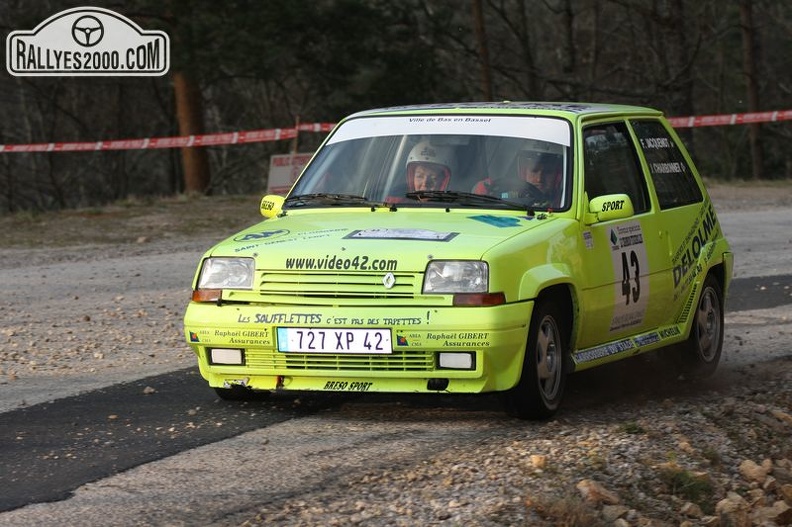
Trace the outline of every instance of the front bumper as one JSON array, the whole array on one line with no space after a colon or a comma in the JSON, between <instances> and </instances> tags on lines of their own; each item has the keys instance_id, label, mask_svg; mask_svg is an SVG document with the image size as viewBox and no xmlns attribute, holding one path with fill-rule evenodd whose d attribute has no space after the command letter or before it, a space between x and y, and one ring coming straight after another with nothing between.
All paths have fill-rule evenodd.
<instances>
[{"instance_id":1,"label":"front bumper","mask_svg":"<svg viewBox=\"0 0 792 527\"><path fill-rule=\"evenodd\" d=\"M533 302L526 302L490 307L383 307L379 308L262 306L250 304L218 304L190 302L184 318L185 336L197 357L200 371L211 387L226 387L239 384L258 390L413 392L480 393L510 389L519 380ZM333 329L366 328L391 330L393 353L382 355L278 352L278 327L326 328ZM210 352L212 348L242 349L243 365L211 364ZM473 355L472 367L468 369L440 368L439 353L464 353Z\"/></svg>"}]
</instances>

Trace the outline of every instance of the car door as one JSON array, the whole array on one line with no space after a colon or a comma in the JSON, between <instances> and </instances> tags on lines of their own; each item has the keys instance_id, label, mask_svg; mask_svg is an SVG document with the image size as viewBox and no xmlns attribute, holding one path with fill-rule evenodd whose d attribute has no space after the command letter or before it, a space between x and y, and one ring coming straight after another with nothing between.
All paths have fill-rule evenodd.
<instances>
[{"instance_id":1,"label":"car door","mask_svg":"<svg viewBox=\"0 0 792 527\"><path fill-rule=\"evenodd\" d=\"M660 229L633 137L625 120L589 125L583 129L583 166L584 189L589 201L597 197L625 193L632 203L634 215L608 221L595 221L583 227L584 287L577 348L582 349L609 342L649 330L663 322L668 292L663 278L668 272L668 243Z\"/></svg>"},{"instance_id":2,"label":"car door","mask_svg":"<svg viewBox=\"0 0 792 527\"><path fill-rule=\"evenodd\" d=\"M696 264L700 253L718 232L717 219L712 205L703 192L692 165L685 158L674 134L658 119L642 119L629 122L638 140L640 150L646 162L658 203L657 217L660 221L660 228L665 234L670 265L667 270L666 284L674 289L668 311L670 317L680 312L688 296L692 282L697 274Z\"/></svg>"}]
</instances>

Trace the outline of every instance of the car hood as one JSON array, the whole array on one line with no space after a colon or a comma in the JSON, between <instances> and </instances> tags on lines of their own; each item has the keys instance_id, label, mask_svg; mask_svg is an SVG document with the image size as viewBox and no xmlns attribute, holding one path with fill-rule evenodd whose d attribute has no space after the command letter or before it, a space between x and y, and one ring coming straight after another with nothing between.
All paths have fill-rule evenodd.
<instances>
[{"instance_id":1,"label":"car hood","mask_svg":"<svg viewBox=\"0 0 792 527\"><path fill-rule=\"evenodd\" d=\"M259 259L258 268L285 268L297 260L313 259L313 269L330 268L337 269L335 262L339 260L352 262L356 258L368 261L379 259L398 260L400 269L422 270L428 259L480 259L489 249L510 239L537 230L543 230L558 219L551 214L527 215L523 213L461 209L457 210L432 209L389 212L371 211L367 209L344 211L322 209L317 211L302 211L263 221L225 240L209 251L211 256L228 256L253 257ZM355 269L352 263L347 269Z\"/></svg>"}]
</instances>

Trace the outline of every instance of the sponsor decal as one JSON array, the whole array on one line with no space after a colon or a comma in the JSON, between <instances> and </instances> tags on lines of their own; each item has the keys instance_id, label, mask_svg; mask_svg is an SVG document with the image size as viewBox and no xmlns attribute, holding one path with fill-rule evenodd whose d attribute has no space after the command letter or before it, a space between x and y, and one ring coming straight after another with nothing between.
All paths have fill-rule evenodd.
<instances>
[{"instance_id":1,"label":"sponsor decal","mask_svg":"<svg viewBox=\"0 0 792 527\"><path fill-rule=\"evenodd\" d=\"M606 212L618 210L622 210L624 206L625 200L615 200L603 202L601 209L601 212Z\"/></svg>"},{"instance_id":2,"label":"sponsor decal","mask_svg":"<svg viewBox=\"0 0 792 527\"><path fill-rule=\"evenodd\" d=\"M335 255L325 255L324 257L318 258L298 258L294 257L286 258L284 267L288 270L343 270L366 271L396 271L398 266L398 260L394 259L378 259L363 255L351 257L343 257Z\"/></svg>"},{"instance_id":3,"label":"sponsor decal","mask_svg":"<svg viewBox=\"0 0 792 527\"><path fill-rule=\"evenodd\" d=\"M623 340L584 350L576 354L574 357L577 363L587 362L603 358L635 348L633 341L629 339L625 339Z\"/></svg>"},{"instance_id":4,"label":"sponsor decal","mask_svg":"<svg viewBox=\"0 0 792 527\"><path fill-rule=\"evenodd\" d=\"M649 264L641 226L638 221L618 225L610 230L611 253L614 278L614 310L611 321L610 331L617 331L642 324L649 300Z\"/></svg>"},{"instance_id":5,"label":"sponsor decal","mask_svg":"<svg viewBox=\"0 0 792 527\"><path fill-rule=\"evenodd\" d=\"M489 332L444 332L439 332L413 333L407 335L401 334L396 334L396 346L409 347L477 348L488 347L491 345Z\"/></svg>"},{"instance_id":6,"label":"sponsor decal","mask_svg":"<svg viewBox=\"0 0 792 527\"><path fill-rule=\"evenodd\" d=\"M681 286L686 289L701 270L697 263L702 250L706 244L713 240L719 232L719 226L713 205L710 201L701 210L701 214L695 220L677 251L672 258L674 285L675 289ZM711 245L706 255L707 259L711 257L715 245Z\"/></svg>"},{"instance_id":7,"label":"sponsor decal","mask_svg":"<svg viewBox=\"0 0 792 527\"><path fill-rule=\"evenodd\" d=\"M648 334L638 336L633 339L637 347L646 346L660 341L660 337L657 332L653 332Z\"/></svg>"},{"instance_id":8,"label":"sponsor decal","mask_svg":"<svg viewBox=\"0 0 792 527\"><path fill-rule=\"evenodd\" d=\"M334 144L340 142L363 138L405 135L456 135L463 133L474 135L489 135L542 140L565 146L571 145L570 127L561 120L547 117L521 116L426 115L422 116L371 116L349 119L338 126L328 140L327 144Z\"/></svg>"},{"instance_id":9,"label":"sponsor decal","mask_svg":"<svg viewBox=\"0 0 792 527\"><path fill-rule=\"evenodd\" d=\"M475 216L469 216L469 218L478 221L497 227L502 228L519 226L521 222L519 218L511 217L506 217L487 215L479 215Z\"/></svg>"},{"instance_id":10,"label":"sponsor decal","mask_svg":"<svg viewBox=\"0 0 792 527\"><path fill-rule=\"evenodd\" d=\"M366 229L364 230L355 230L348 234L345 238L356 239L394 239L407 240L430 241L439 241L448 242L460 233L454 232L440 232L418 229Z\"/></svg>"},{"instance_id":11,"label":"sponsor decal","mask_svg":"<svg viewBox=\"0 0 792 527\"><path fill-rule=\"evenodd\" d=\"M252 316L248 316L240 314L237 321L239 323L270 324L305 324L312 325L320 323L322 319L321 315L317 314L297 313L257 313Z\"/></svg>"},{"instance_id":12,"label":"sponsor decal","mask_svg":"<svg viewBox=\"0 0 792 527\"><path fill-rule=\"evenodd\" d=\"M259 245L273 245L277 244L301 242L306 241L323 238L327 238L334 234L341 232L348 232L349 229L345 228L340 228L336 229L328 229L316 231L312 231L292 233L289 237L271 236L264 239L264 241L259 242Z\"/></svg>"},{"instance_id":13,"label":"sponsor decal","mask_svg":"<svg viewBox=\"0 0 792 527\"><path fill-rule=\"evenodd\" d=\"M586 249L591 250L593 249L594 245L593 235L591 231L584 231L582 234L584 242Z\"/></svg>"},{"instance_id":14,"label":"sponsor decal","mask_svg":"<svg viewBox=\"0 0 792 527\"><path fill-rule=\"evenodd\" d=\"M272 345L271 333L268 329L256 330L224 330L216 329L214 332L214 337L219 340L221 339L225 340L231 344L240 345Z\"/></svg>"},{"instance_id":15,"label":"sponsor decal","mask_svg":"<svg viewBox=\"0 0 792 527\"><path fill-rule=\"evenodd\" d=\"M324 390L335 391L348 391L365 392L370 390L374 383L373 382L353 381L354 382L346 381L327 381L323 388Z\"/></svg>"},{"instance_id":16,"label":"sponsor decal","mask_svg":"<svg viewBox=\"0 0 792 527\"><path fill-rule=\"evenodd\" d=\"M672 326L667 328L659 330L659 334L662 339L666 339L677 336L681 333L679 328L676 326Z\"/></svg>"},{"instance_id":17,"label":"sponsor decal","mask_svg":"<svg viewBox=\"0 0 792 527\"><path fill-rule=\"evenodd\" d=\"M247 242L264 240L279 237L284 235L289 234L289 230L283 229L279 229L277 230L273 230L241 234L232 239L237 242Z\"/></svg>"},{"instance_id":18,"label":"sponsor decal","mask_svg":"<svg viewBox=\"0 0 792 527\"><path fill-rule=\"evenodd\" d=\"M111 10L97 7L77 7L60 12L46 19L32 30L14 30L7 36L6 51L6 66L10 74L16 76L161 76L167 73L170 65L170 45L168 35L161 31L149 31L141 29L135 22Z\"/></svg>"}]
</instances>

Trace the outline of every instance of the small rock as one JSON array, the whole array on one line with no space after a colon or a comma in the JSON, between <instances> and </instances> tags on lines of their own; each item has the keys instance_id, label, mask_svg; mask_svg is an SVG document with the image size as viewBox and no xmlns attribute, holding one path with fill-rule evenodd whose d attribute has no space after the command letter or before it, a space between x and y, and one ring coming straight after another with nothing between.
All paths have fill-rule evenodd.
<instances>
[{"instance_id":1,"label":"small rock","mask_svg":"<svg viewBox=\"0 0 792 527\"><path fill-rule=\"evenodd\" d=\"M601 503L615 505L619 503L620 499L616 493L610 491L595 481L588 479L583 479L576 486L584 499L590 503L597 505Z\"/></svg>"},{"instance_id":2,"label":"small rock","mask_svg":"<svg viewBox=\"0 0 792 527\"><path fill-rule=\"evenodd\" d=\"M769 471L767 467L763 465L759 465L753 461L745 459L740 465L739 470L740 474L748 481L754 481L760 484L764 483Z\"/></svg>"},{"instance_id":3,"label":"small rock","mask_svg":"<svg viewBox=\"0 0 792 527\"><path fill-rule=\"evenodd\" d=\"M785 502L791 506L792 506L792 484L784 484L779 487L778 492Z\"/></svg>"},{"instance_id":4,"label":"small rock","mask_svg":"<svg viewBox=\"0 0 792 527\"><path fill-rule=\"evenodd\" d=\"M703 517L703 512L699 505L691 502L686 502L680 510L680 513L688 517L699 518Z\"/></svg>"},{"instance_id":5,"label":"small rock","mask_svg":"<svg viewBox=\"0 0 792 527\"><path fill-rule=\"evenodd\" d=\"M776 525L789 525L792 521L792 508L783 501L776 501L772 507L759 507L753 510L751 514L751 519L754 525L762 525L770 523Z\"/></svg>"},{"instance_id":6,"label":"small rock","mask_svg":"<svg viewBox=\"0 0 792 527\"><path fill-rule=\"evenodd\" d=\"M532 466L537 469L545 469L546 467L547 460L546 456L542 455L531 455L530 458Z\"/></svg>"},{"instance_id":7,"label":"small rock","mask_svg":"<svg viewBox=\"0 0 792 527\"><path fill-rule=\"evenodd\" d=\"M630 508L620 505L604 505L602 511L602 517L608 522L614 522L618 519L624 517L628 512Z\"/></svg>"},{"instance_id":8,"label":"small rock","mask_svg":"<svg viewBox=\"0 0 792 527\"><path fill-rule=\"evenodd\" d=\"M774 409L770 413L778 420L783 422L789 426L792 426L792 415L787 413L780 410Z\"/></svg>"},{"instance_id":9,"label":"small rock","mask_svg":"<svg viewBox=\"0 0 792 527\"><path fill-rule=\"evenodd\" d=\"M749 504L739 495L733 492L729 492L727 497L718 502L715 509L721 525L726 526L743 526L750 525L749 516Z\"/></svg>"}]
</instances>

